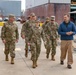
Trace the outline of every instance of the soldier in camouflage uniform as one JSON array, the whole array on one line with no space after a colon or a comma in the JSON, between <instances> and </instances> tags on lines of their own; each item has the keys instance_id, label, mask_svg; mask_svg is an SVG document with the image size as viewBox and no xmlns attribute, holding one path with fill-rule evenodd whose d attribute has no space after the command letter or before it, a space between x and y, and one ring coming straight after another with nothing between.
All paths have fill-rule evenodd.
<instances>
[{"instance_id":1,"label":"soldier in camouflage uniform","mask_svg":"<svg viewBox=\"0 0 76 75\"><path fill-rule=\"evenodd\" d=\"M31 24L32 23L31 19L32 17L30 15L30 19L25 22L22 27L21 32L21 36L24 40L25 38L25 57L28 57L28 36L29 28L26 27L26 26ZM27 28L27 29L26 30L26 28Z\"/></svg>"},{"instance_id":2,"label":"soldier in camouflage uniform","mask_svg":"<svg viewBox=\"0 0 76 75\"><path fill-rule=\"evenodd\" d=\"M48 38L50 38L52 47L51 50L52 48L51 59L51 60L55 61L55 58L54 57L56 53L56 49L58 36L58 24L59 23L55 22L55 16L51 16L51 22L49 23L48 24L46 28L47 31L46 31L48 35ZM48 54L49 56L49 51Z\"/></svg>"},{"instance_id":3,"label":"soldier in camouflage uniform","mask_svg":"<svg viewBox=\"0 0 76 75\"><path fill-rule=\"evenodd\" d=\"M15 19L15 17L12 13L11 15L10 13L8 22L4 23L4 26L2 27L1 34L1 38L5 46L5 48L4 52L6 56L5 59L7 62L9 60L8 55L10 52L11 60L11 64L14 64L15 52L15 42L18 42L19 37L18 28L15 22L14 23Z\"/></svg>"},{"instance_id":4,"label":"soldier in camouflage uniform","mask_svg":"<svg viewBox=\"0 0 76 75\"><path fill-rule=\"evenodd\" d=\"M30 41L30 45L32 57L33 65L32 67L35 68L37 67L37 61L40 54L41 48L41 37L42 37L44 41L45 39L44 40L44 35L43 31L39 26L39 22L37 21L35 21L35 26L32 26L29 40Z\"/></svg>"},{"instance_id":5,"label":"soldier in camouflage uniform","mask_svg":"<svg viewBox=\"0 0 76 75\"><path fill-rule=\"evenodd\" d=\"M25 44L26 42L25 49L25 55L27 58L28 54L28 45L29 41L28 41L31 30L30 31L31 28L34 24L33 17L35 17L35 14L33 13L31 13L29 17L31 18L25 22L22 27L21 32L21 36L24 40L25 38Z\"/></svg>"},{"instance_id":6,"label":"soldier in camouflage uniform","mask_svg":"<svg viewBox=\"0 0 76 75\"><path fill-rule=\"evenodd\" d=\"M50 22L50 18L48 17L46 17L46 21L43 25L42 27L45 34L46 42L44 42L44 45L46 49L46 55L47 53L46 58L49 58L49 54L51 49L51 42L49 37L48 39L48 34L46 33L48 33L46 28L49 22Z\"/></svg>"}]
</instances>

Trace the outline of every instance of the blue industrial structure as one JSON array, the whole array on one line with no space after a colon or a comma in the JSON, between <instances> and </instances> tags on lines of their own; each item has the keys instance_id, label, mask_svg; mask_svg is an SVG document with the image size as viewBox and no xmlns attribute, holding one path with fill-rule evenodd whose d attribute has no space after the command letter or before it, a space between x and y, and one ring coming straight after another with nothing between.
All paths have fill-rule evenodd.
<instances>
[{"instance_id":1,"label":"blue industrial structure","mask_svg":"<svg viewBox=\"0 0 76 75\"><path fill-rule=\"evenodd\" d=\"M10 14L14 14L17 18L17 16L21 16L21 1L19 0L0 0L0 14L4 16L8 16Z\"/></svg>"}]
</instances>

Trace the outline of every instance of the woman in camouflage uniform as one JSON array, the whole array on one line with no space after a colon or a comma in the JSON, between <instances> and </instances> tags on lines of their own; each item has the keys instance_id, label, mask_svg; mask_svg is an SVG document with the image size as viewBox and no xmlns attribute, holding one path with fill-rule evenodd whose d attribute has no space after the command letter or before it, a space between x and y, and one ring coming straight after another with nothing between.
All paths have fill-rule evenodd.
<instances>
[{"instance_id":1,"label":"woman in camouflage uniform","mask_svg":"<svg viewBox=\"0 0 76 75\"><path fill-rule=\"evenodd\" d=\"M41 48L41 36L44 40L44 34L42 30L39 26L39 22L37 21L35 21L35 27L34 25L31 29L31 32L29 40L30 40L30 45L32 57L33 65L32 67L35 68L37 67L37 61L40 54Z\"/></svg>"}]
</instances>

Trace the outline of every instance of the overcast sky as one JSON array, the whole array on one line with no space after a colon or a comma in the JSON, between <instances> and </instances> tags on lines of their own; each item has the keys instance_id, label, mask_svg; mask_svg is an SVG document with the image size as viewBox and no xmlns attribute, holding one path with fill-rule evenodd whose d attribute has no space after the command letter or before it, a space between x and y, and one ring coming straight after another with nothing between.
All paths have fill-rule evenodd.
<instances>
[{"instance_id":1,"label":"overcast sky","mask_svg":"<svg viewBox=\"0 0 76 75\"><path fill-rule=\"evenodd\" d=\"M22 1L21 6L21 10L25 10L25 2L26 4L25 0L20 0Z\"/></svg>"}]
</instances>

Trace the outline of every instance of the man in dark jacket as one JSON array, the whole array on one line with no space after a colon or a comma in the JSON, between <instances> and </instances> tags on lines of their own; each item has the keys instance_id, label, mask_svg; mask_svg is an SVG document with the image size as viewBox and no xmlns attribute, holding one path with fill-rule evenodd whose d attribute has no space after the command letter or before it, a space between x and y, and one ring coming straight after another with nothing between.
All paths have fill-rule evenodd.
<instances>
[{"instance_id":1,"label":"man in dark jacket","mask_svg":"<svg viewBox=\"0 0 76 75\"><path fill-rule=\"evenodd\" d=\"M73 46L72 47L73 43L72 45L73 35L75 34L76 30L74 23L70 21L69 15L65 14L64 16L64 20L60 25L58 31L58 32L61 36L61 53L60 62L61 60L60 64L63 65L64 64L64 60L66 57L67 52L68 53L67 57L68 55L67 62L67 66L70 70L72 68L71 65L73 62L73 57L72 52L73 48L72 50Z\"/></svg>"}]
</instances>

